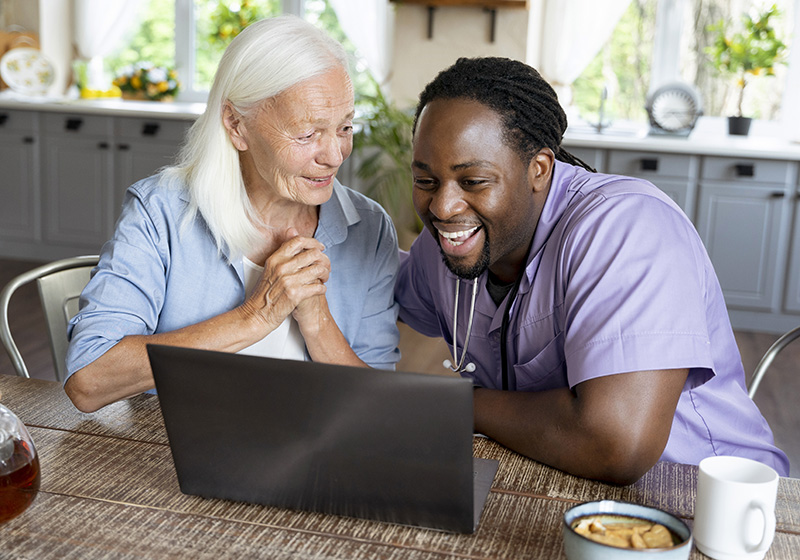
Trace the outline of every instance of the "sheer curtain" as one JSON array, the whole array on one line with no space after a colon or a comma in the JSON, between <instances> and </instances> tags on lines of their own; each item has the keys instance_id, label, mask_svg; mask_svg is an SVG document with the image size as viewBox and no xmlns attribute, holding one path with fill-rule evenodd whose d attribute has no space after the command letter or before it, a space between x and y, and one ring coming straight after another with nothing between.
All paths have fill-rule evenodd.
<instances>
[{"instance_id":1,"label":"sheer curtain","mask_svg":"<svg viewBox=\"0 0 800 560\"><path fill-rule=\"evenodd\" d=\"M631 0L543 0L543 13L540 37L540 61L538 69L546 80L554 87L562 104L567 107L571 101L571 91L570 86L580 75L606 42Z\"/></svg>"},{"instance_id":2,"label":"sheer curtain","mask_svg":"<svg viewBox=\"0 0 800 560\"><path fill-rule=\"evenodd\" d=\"M109 79L104 75L103 58L112 53L126 43L136 30L142 5L142 0L74 0L74 38L79 57L88 60L87 72L88 88L93 89L107 89L110 85Z\"/></svg>"},{"instance_id":3,"label":"sheer curtain","mask_svg":"<svg viewBox=\"0 0 800 560\"><path fill-rule=\"evenodd\" d=\"M345 33L356 47L359 53L364 59L375 80L383 86L389 76L391 67L391 50L393 27L393 12L389 5L389 0L328 0L336 13L340 25Z\"/></svg>"}]
</instances>

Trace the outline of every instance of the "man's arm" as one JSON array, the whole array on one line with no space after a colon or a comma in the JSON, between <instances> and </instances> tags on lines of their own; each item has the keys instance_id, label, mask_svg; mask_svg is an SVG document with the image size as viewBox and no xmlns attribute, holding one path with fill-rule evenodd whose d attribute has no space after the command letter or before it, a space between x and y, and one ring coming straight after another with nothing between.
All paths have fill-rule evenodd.
<instances>
[{"instance_id":1,"label":"man's arm","mask_svg":"<svg viewBox=\"0 0 800 560\"><path fill-rule=\"evenodd\" d=\"M571 390L567 388L538 392L512 392L476 388L474 396L475 429L513 450L545 464L578 476L619 484L631 484L643 476L658 460L667 444L677 404L688 373L687 369L633 372L605 376L584 381Z\"/></svg>"}]
</instances>

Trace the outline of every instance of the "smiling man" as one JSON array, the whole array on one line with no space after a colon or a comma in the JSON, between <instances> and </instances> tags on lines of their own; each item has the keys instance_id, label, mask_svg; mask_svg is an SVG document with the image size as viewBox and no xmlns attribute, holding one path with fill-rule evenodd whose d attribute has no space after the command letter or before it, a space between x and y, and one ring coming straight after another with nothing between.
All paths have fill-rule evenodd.
<instances>
[{"instance_id":1,"label":"smiling man","mask_svg":"<svg viewBox=\"0 0 800 560\"><path fill-rule=\"evenodd\" d=\"M693 225L672 200L652 184L633 178L598 174L560 147L567 122L553 89L531 67L506 58L461 59L434 79L421 94L415 118L413 144L414 206L426 227L402 261L396 287L401 319L422 334L443 337L453 349L453 359L444 364L475 382L474 405L476 430L531 458L576 475L622 484L635 482L659 460L696 464L710 455L738 455L760 460L787 476L790 468L785 454L774 446L770 428L746 393L743 369L717 278Z\"/></svg>"}]
</instances>

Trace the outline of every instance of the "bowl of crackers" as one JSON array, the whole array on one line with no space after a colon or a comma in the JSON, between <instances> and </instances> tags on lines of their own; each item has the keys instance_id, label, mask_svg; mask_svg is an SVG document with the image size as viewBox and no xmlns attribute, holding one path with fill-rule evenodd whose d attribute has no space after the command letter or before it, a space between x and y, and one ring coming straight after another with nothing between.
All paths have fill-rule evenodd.
<instances>
[{"instance_id":1,"label":"bowl of crackers","mask_svg":"<svg viewBox=\"0 0 800 560\"><path fill-rule=\"evenodd\" d=\"M570 560L625 560L639 558L656 558L660 560L684 560L688 558L692 547L692 533L688 526L678 517L659 509L616 500L603 500L578 504L569 509L564 516L562 529L566 556Z\"/></svg>"}]
</instances>

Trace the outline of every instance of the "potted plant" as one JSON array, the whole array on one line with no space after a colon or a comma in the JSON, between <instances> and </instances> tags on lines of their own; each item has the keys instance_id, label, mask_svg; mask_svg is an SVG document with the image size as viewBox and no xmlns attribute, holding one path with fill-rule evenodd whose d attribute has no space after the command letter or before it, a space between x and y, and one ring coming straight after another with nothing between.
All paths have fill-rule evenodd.
<instances>
[{"instance_id":1,"label":"potted plant","mask_svg":"<svg viewBox=\"0 0 800 560\"><path fill-rule=\"evenodd\" d=\"M741 28L736 30L729 29L724 19L708 27L709 31L716 34L712 44L706 50L714 67L719 73L728 75L736 80L738 91L737 115L729 117L729 134L748 135L751 119L742 115L742 106L744 92L750 78L756 76L774 76L774 66L782 62L786 51L786 46L776 35L775 30L770 21L774 17L779 17L777 6L773 5L765 11L754 15L744 14L741 18Z\"/></svg>"},{"instance_id":2,"label":"potted plant","mask_svg":"<svg viewBox=\"0 0 800 560\"><path fill-rule=\"evenodd\" d=\"M375 95L361 96L358 104L369 107L359 119L360 128L354 137L354 149L357 155L357 164L356 175L363 181L362 192L379 202L391 216L397 230L401 246L405 248L421 230L421 223L415 212L411 198L413 179L411 168L412 152L411 135L414 115L397 107L378 89Z\"/></svg>"}]
</instances>

